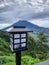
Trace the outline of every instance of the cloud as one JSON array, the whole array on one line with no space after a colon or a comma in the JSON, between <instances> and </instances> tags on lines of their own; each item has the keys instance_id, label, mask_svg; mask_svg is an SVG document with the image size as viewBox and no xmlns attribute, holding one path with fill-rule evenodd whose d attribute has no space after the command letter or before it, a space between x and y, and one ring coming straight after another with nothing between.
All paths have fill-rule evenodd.
<instances>
[{"instance_id":1,"label":"cloud","mask_svg":"<svg viewBox=\"0 0 49 65\"><path fill-rule=\"evenodd\" d=\"M10 24L8 23L4 23L0 24L0 29L1 29L5 27L10 26Z\"/></svg>"},{"instance_id":2,"label":"cloud","mask_svg":"<svg viewBox=\"0 0 49 65\"><path fill-rule=\"evenodd\" d=\"M18 19L32 20L37 19L41 19L49 17L49 2L46 2L49 0L24 0L26 1L22 0L21 1L19 0L6 0L6 3L5 1L0 5L1 7L0 8L0 23L5 23L3 22L8 23L9 21L9 23L17 20ZM2 5L4 4L4 7L1 6ZM11 3L13 4L10 4Z\"/></svg>"},{"instance_id":3,"label":"cloud","mask_svg":"<svg viewBox=\"0 0 49 65\"><path fill-rule=\"evenodd\" d=\"M0 29L2 29L11 25L15 23L15 21L13 22L5 22L7 23L3 22L5 23L0 23ZM19 20L18 18L17 21Z\"/></svg>"},{"instance_id":4,"label":"cloud","mask_svg":"<svg viewBox=\"0 0 49 65\"><path fill-rule=\"evenodd\" d=\"M49 18L45 18L41 19L31 20L31 23L35 24L41 27L44 27L49 28Z\"/></svg>"}]
</instances>

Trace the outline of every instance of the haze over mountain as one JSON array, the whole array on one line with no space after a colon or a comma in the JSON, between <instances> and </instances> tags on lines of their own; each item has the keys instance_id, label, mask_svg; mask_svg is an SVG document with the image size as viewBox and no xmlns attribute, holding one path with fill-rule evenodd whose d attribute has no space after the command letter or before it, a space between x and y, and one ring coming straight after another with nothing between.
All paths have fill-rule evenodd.
<instances>
[{"instance_id":1,"label":"haze over mountain","mask_svg":"<svg viewBox=\"0 0 49 65\"><path fill-rule=\"evenodd\" d=\"M45 33L49 34L49 28L40 27L29 22L25 20L19 20L19 21L10 26L3 29L4 30L5 30L13 26L25 26L33 31L34 34L36 34L41 31L43 31Z\"/></svg>"}]
</instances>

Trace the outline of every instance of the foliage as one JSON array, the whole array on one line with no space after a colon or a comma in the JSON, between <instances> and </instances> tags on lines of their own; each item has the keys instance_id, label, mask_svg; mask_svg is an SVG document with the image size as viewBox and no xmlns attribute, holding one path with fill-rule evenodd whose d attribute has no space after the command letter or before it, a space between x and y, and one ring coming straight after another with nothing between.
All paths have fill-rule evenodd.
<instances>
[{"instance_id":1,"label":"foliage","mask_svg":"<svg viewBox=\"0 0 49 65\"><path fill-rule=\"evenodd\" d=\"M42 32L40 32L40 34L39 32L37 36L39 40L37 41L40 41L41 43L45 42L43 43L47 42L46 43L48 42L48 38L46 34Z\"/></svg>"},{"instance_id":2,"label":"foliage","mask_svg":"<svg viewBox=\"0 0 49 65\"><path fill-rule=\"evenodd\" d=\"M27 55L28 54L35 58L40 58L38 59L42 60L47 58L47 54L49 51L49 45L48 44L44 44L48 42L47 37L43 32L40 32L37 37L39 38L37 40L30 36L28 36L28 49L27 53L28 51Z\"/></svg>"},{"instance_id":3,"label":"foliage","mask_svg":"<svg viewBox=\"0 0 49 65\"><path fill-rule=\"evenodd\" d=\"M0 31L0 38L4 39L4 40L9 42L9 34L6 32Z\"/></svg>"},{"instance_id":4,"label":"foliage","mask_svg":"<svg viewBox=\"0 0 49 65\"><path fill-rule=\"evenodd\" d=\"M25 55L27 56L23 56L22 59L22 65L32 65L39 62L41 61L37 58L32 58L31 56Z\"/></svg>"},{"instance_id":5,"label":"foliage","mask_svg":"<svg viewBox=\"0 0 49 65\"><path fill-rule=\"evenodd\" d=\"M11 55L11 52L9 47L9 43L7 42L2 38L0 38L0 56L7 55Z\"/></svg>"},{"instance_id":6,"label":"foliage","mask_svg":"<svg viewBox=\"0 0 49 65\"><path fill-rule=\"evenodd\" d=\"M11 62L14 62L15 61L14 56L0 56L0 60L4 63L3 64Z\"/></svg>"},{"instance_id":7,"label":"foliage","mask_svg":"<svg viewBox=\"0 0 49 65\"><path fill-rule=\"evenodd\" d=\"M21 60L22 62L21 61L22 65L32 65L41 61L37 58L32 58L31 56L27 55L28 56L24 55L26 56L22 56ZM0 60L2 60L3 64L6 65L15 65L15 56L2 56L4 57L0 56Z\"/></svg>"},{"instance_id":8,"label":"foliage","mask_svg":"<svg viewBox=\"0 0 49 65\"><path fill-rule=\"evenodd\" d=\"M8 62L10 63L3 64L6 65L17 65L13 62Z\"/></svg>"}]
</instances>

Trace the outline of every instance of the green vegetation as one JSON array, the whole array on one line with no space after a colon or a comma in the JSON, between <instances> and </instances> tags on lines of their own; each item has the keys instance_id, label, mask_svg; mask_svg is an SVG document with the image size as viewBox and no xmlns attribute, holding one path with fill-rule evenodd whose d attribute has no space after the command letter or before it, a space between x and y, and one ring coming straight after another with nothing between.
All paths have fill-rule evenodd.
<instances>
[{"instance_id":1,"label":"green vegetation","mask_svg":"<svg viewBox=\"0 0 49 65\"><path fill-rule=\"evenodd\" d=\"M23 56L22 56L21 60L22 58L22 60L21 64L24 65L32 65L30 64L34 65L32 64L36 63L41 61L37 58L32 58L31 56L27 55ZM3 64L6 65L15 65L15 56L4 56L2 57L1 55L0 60L2 60Z\"/></svg>"},{"instance_id":2,"label":"green vegetation","mask_svg":"<svg viewBox=\"0 0 49 65\"><path fill-rule=\"evenodd\" d=\"M25 54L28 54L35 58L40 58L38 59L43 60L47 59L47 55L49 51L49 44L46 43L49 43L47 39L48 39L46 35L42 32L40 32L37 36L38 39L34 39L34 37L28 36L28 50L26 51L27 53ZM40 40L40 38L41 38L41 39Z\"/></svg>"},{"instance_id":3,"label":"green vegetation","mask_svg":"<svg viewBox=\"0 0 49 65\"><path fill-rule=\"evenodd\" d=\"M6 55L8 55L6 56L11 55L11 52L9 47L9 43L7 42L2 38L0 38L0 56Z\"/></svg>"},{"instance_id":4,"label":"green vegetation","mask_svg":"<svg viewBox=\"0 0 49 65\"><path fill-rule=\"evenodd\" d=\"M28 45L27 47L28 47L28 50L25 51L22 51L22 65L31 65L35 63L37 63L41 61L46 60L46 59L49 59L49 41L48 41L48 38L47 35L44 33L43 32L38 33L37 37L35 39L34 36L32 36L28 34L28 42L27 42L27 45ZM9 46L10 44L9 44L9 34L5 33L2 32L2 31L0 32L0 60L2 60L2 61L4 65L15 65L15 55L11 53L11 51ZM37 38L37 39L36 39Z\"/></svg>"},{"instance_id":5,"label":"green vegetation","mask_svg":"<svg viewBox=\"0 0 49 65\"><path fill-rule=\"evenodd\" d=\"M47 43L48 42L48 38L46 34L42 32L38 33L38 41L42 43L40 44Z\"/></svg>"},{"instance_id":6,"label":"green vegetation","mask_svg":"<svg viewBox=\"0 0 49 65\"><path fill-rule=\"evenodd\" d=\"M0 38L4 39L6 42L9 42L9 34L6 32L0 31Z\"/></svg>"},{"instance_id":7,"label":"green vegetation","mask_svg":"<svg viewBox=\"0 0 49 65\"><path fill-rule=\"evenodd\" d=\"M32 58L31 56L25 55L27 56L23 56L22 59L22 65L32 65L39 62L41 61L37 58Z\"/></svg>"}]
</instances>

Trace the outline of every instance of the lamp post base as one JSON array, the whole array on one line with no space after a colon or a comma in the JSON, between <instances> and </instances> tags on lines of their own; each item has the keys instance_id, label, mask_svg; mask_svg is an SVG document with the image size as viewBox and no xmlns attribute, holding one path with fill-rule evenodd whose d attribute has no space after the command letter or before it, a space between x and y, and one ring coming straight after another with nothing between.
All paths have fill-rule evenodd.
<instances>
[{"instance_id":1,"label":"lamp post base","mask_svg":"<svg viewBox=\"0 0 49 65\"><path fill-rule=\"evenodd\" d=\"M17 51L19 52L16 52L16 65L21 65L21 51Z\"/></svg>"}]
</instances>

